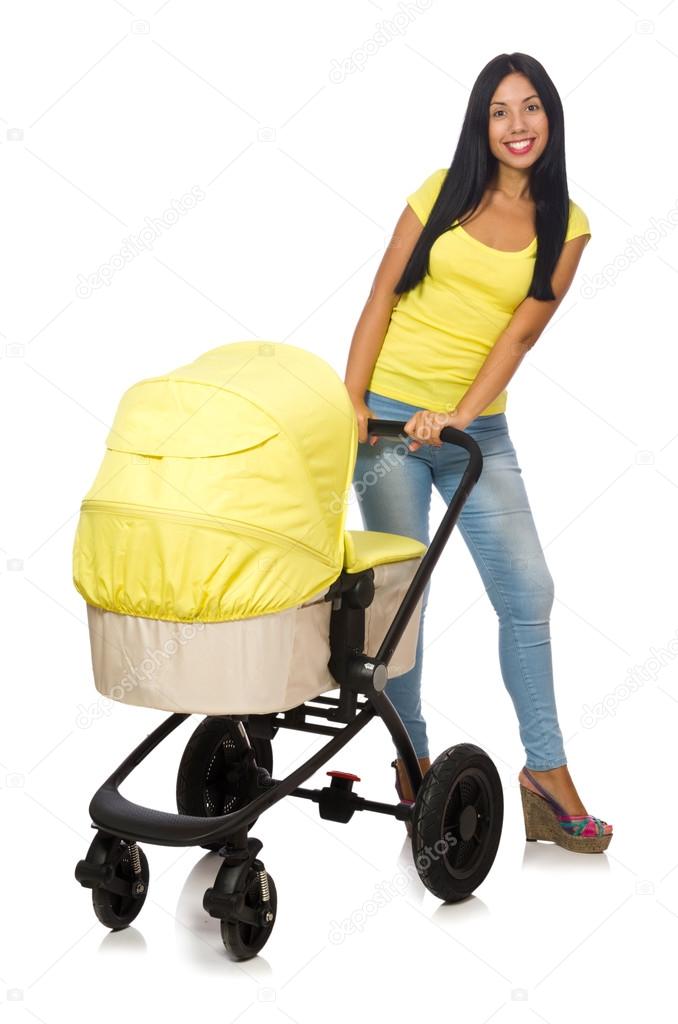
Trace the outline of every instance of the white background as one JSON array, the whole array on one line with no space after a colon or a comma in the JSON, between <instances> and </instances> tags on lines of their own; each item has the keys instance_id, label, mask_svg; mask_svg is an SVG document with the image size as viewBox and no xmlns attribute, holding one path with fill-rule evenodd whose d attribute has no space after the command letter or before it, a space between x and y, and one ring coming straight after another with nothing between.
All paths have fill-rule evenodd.
<instances>
[{"instance_id":1,"label":"white background","mask_svg":"<svg viewBox=\"0 0 678 1024\"><path fill-rule=\"evenodd\" d=\"M675 99L678 64L678 2L553 5L342 2L99 2L5 3L0 39L2 220L1 399L3 450L0 556L4 663L0 798L4 831L0 1001L8 1019L44 1021L147 1019L344 1022L370 1002L383 1019L561 1022L643 1012L656 1018L672 994L678 924L678 827L675 814L677 641L675 525L678 509L675 298L678 282ZM608 854L582 857L543 843L526 845L516 777L524 759L515 716L499 672L496 617L457 530L435 572L429 608L423 692L432 754L464 739L482 745L498 766L505 793L505 824L495 865L475 895L462 905L442 906L417 879L401 823L360 813L346 826L320 820L314 805L290 798L263 815L255 829L279 893L278 921L258 959L234 965L200 903L218 865L212 853L147 846L152 882L143 912L126 932L108 933L72 873L92 838L87 808L95 788L165 713L118 705L97 716L84 604L71 582L71 550L80 501L95 475L118 400L132 382L182 365L213 346L246 339L289 341L322 355L343 376L351 335L405 198L433 170L450 164L473 80L492 56L517 49L542 61L564 100L569 193L588 214L593 233L569 295L509 386L507 416L556 591L551 627L557 698L570 770L588 810L615 825ZM329 766L359 773L363 796L393 800L390 738L377 720ZM172 811L176 767L193 717L125 785L129 797ZM196 185L204 199L87 297L77 287ZM283 731L275 740L276 774L286 773L323 740ZM432 527L444 510L436 494ZM362 525L354 503L348 525ZM375 893L390 894L375 913Z\"/></svg>"}]
</instances>

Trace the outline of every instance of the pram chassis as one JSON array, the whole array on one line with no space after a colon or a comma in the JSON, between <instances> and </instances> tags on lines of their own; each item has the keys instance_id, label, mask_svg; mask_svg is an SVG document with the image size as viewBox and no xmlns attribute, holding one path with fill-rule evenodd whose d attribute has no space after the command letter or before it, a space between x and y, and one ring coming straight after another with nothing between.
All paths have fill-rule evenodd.
<instances>
[{"instance_id":1,"label":"pram chassis","mask_svg":"<svg viewBox=\"0 0 678 1024\"><path fill-rule=\"evenodd\" d=\"M402 758L415 798L422 783L422 772L408 733L385 691L388 664L426 586L463 507L482 470L482 454L473 436L450 426L440 432L440 441L464 447L470 455L462 479L374 657L363 654L364 616L374 592L371 569L351 574L343 573L330 588L325 599L332 600L330 669L339 686L339 697L321 695L287 711L262 715L230 715L242 743L242 755L248 763L248 803L229 813L207 817L170 813L131 802L118 791L127 776L190 714L172 713L131 752L94 794L88 810L98 838L117 837L130 845L133 866L138 866L137 842L176 847L211 844L225 860L221 870L232 868L238 875L232 885L242 893L245 882L238 865L252 866L266 874L260 861L254 860L262 844L248 836L248 823L289 794L318 802L321 817L347 822L356 810L369 810L405 821L413 816L414 806L401 802L392 804L365 799L352 792L354 778L336 771L328 788L304 789L300 785L339 751L377 714L384 722ZM271 739L279 727L328 735L328 742L284 779L273 779L265 769L257 766L249 736ZM111 867L89 856L76 865L75 876L82 885L95 889L111 881ZM369 418L367 432L384 436L404 435L405 422ZM213 916L223 918L232 896L225 897L223 885L220 894L211 888L206 892L204 906ZM241 918L271 924L271 917L258 917L243 907L240 899ZM137 895L144 899L146 887L139 882Z\"/></svg>"}]
</instances>

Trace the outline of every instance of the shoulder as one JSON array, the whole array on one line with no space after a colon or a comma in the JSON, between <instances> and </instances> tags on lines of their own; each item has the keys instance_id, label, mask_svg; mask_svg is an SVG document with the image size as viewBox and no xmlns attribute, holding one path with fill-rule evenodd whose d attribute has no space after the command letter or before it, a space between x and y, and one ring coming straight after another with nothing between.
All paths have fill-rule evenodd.
<instances>
[{"instance_id":1,"label":"shoulder","mask_svg":"<svg viewBox=\"0 0 678 1024\"><path fill-rule=\"evenodd\" d=\"M439 193L448 170L448 168L441 168L429 174L416 190L406 197L407 202L412 208L421 222L425 224Z\"/></svg>"},{"instance_id":2,"label":"shoulder","mask_svg":"<svg viewBox=\"0 0 678 1024\"><path fill-rule=\"evenodd\" d=\"M566 242L573 238L582 235L591 235L591 230L589 220L586 213L577 203L570 199L568 225L565 240Z\"/></svg>"}]
</instances>

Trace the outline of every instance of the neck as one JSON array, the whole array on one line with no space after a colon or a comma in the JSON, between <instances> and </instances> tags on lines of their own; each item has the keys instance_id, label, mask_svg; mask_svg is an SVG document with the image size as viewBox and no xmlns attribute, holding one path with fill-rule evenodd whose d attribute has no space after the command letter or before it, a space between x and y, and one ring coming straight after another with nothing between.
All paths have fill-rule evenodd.
<instances>
[{"instance_id":1,"label":"neck","mask_svg":"<svg viewBox=\"0 0 678 1024\"><path fill-rule=\"evenodd\" d=\"M530 178L529 171L508 167L504 164L499 163L491 185L493 189L503 193L508 198L513 200L530 199Z\"/></svg>"}]
</instances>

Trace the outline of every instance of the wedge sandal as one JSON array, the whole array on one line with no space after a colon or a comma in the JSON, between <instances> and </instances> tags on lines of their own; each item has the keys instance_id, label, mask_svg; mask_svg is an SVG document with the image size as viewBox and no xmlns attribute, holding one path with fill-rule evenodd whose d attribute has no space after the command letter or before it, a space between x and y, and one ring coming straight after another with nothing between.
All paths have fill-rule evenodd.
<instances>
[{"instance_id":1,"label":"wedge sandal","mask_svg":"<svg viewBox=\"0 0 678 1024\"><path fill-rule=\"evenodd\" d=\"M540 792L536 793L521 784L520 789L527 841L548 840L572 852L593 853L605 852L613 835L612 825L592 815L568 815L555 799L534 777L527 768L523 767L522 771L528 779Z\"/></svg>"}]
</instances>

